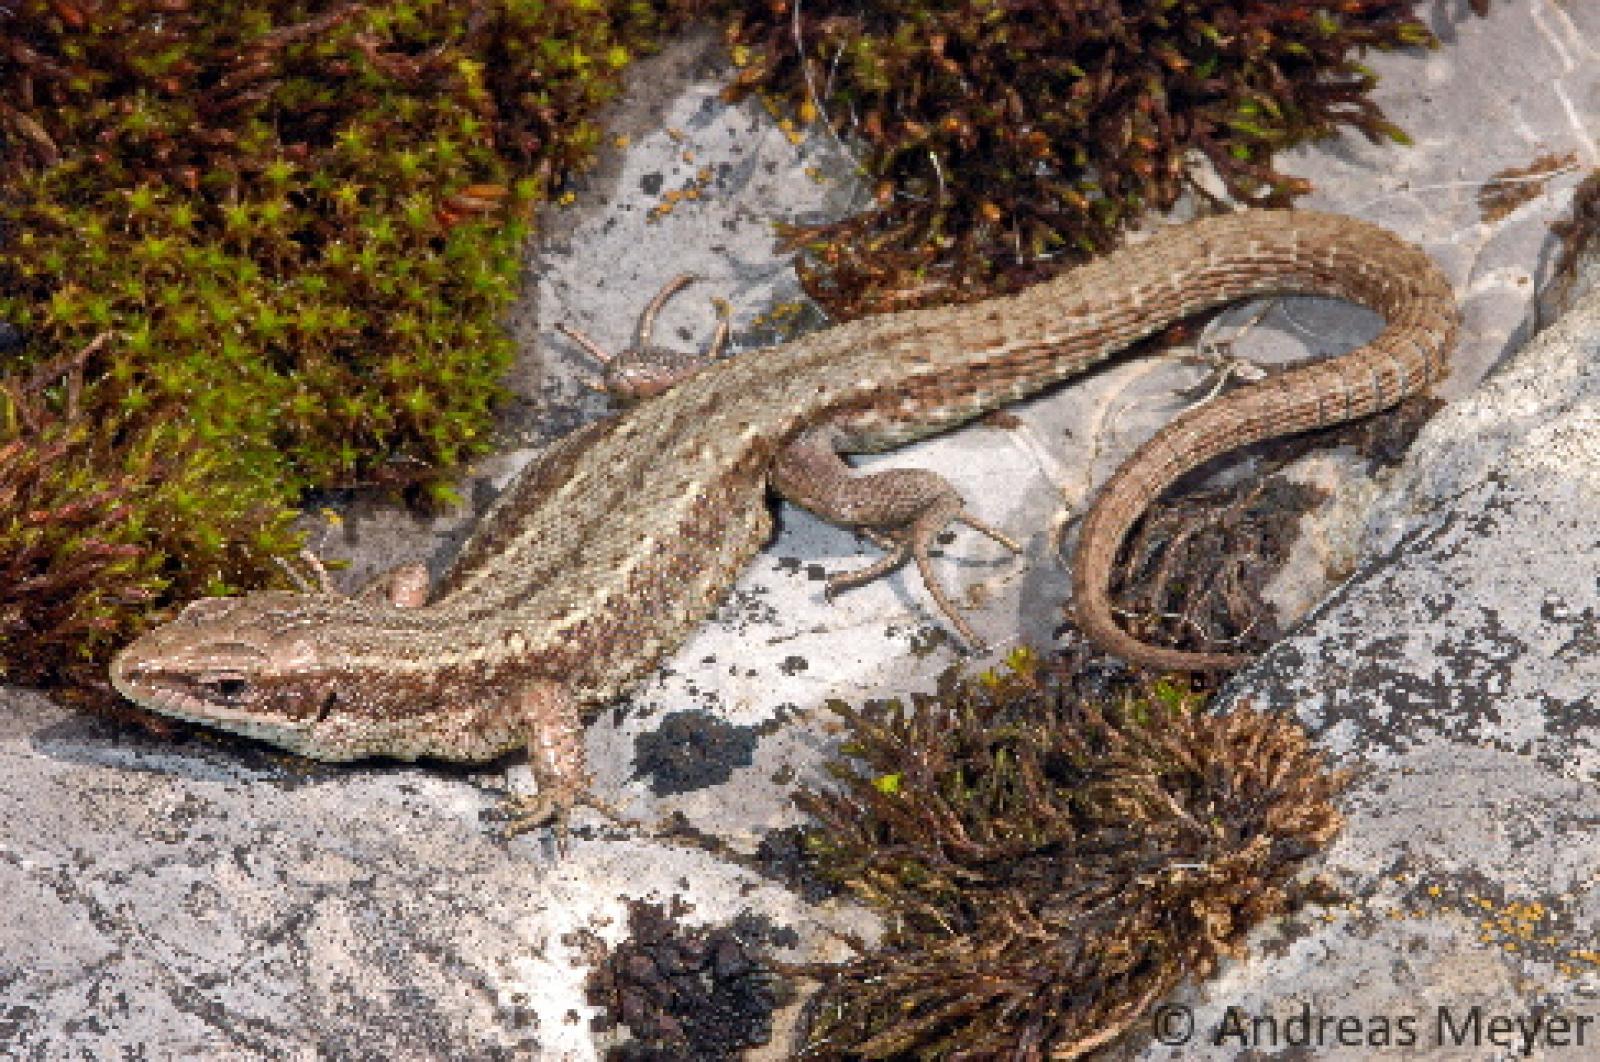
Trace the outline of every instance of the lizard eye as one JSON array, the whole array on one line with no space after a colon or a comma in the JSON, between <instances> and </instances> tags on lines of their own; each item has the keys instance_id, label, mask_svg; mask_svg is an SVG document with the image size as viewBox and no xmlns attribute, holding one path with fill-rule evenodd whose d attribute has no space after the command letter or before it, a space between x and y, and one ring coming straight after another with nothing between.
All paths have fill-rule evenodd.
<instances>
[{"instance_id":1,"label":"lizard eye","mask_svg":"<svg viewBox=\"0 0 1600 1062\"><path fill-rule=\"evenodd\" d=\"M199 680L200 684L206 691L208 699L216 703L228 705L240 703L249 689L249 681L241 675L229 673L204 676Z\"/></svg>"}]
</instances>

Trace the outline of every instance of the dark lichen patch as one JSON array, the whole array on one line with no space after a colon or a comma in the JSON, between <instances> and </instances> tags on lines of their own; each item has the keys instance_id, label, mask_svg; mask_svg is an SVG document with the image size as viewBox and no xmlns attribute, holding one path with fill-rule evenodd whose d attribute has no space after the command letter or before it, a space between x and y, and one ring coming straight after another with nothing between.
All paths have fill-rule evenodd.
<instances>
[{"instance_id":1,"label":"dark lichen patch","mask_svg":"<svg viewBox=\"0 0 1600 1062\"><path fill-rule=\"evenodd\" d=\"M728 94L760 93L773 109L790 106L803 127L821 120L844 142L863 146L858 166L875 185L871 209L841 222L789 228L789 238L806 252L806 288L835 314L844 317L1017 287L1058 269L1062 260L1104 251L1126 225L1149 209L1170 207L1186 187L1207 195L1191 171L1192 156L1204 156L1231 194L1255 205L1286 205L1309 185L1272 168L1276 151L1350 127L1373 139L1405 139L1369 96L1377 77L1356 58L1362 51L1437 44L1407 0L1189 0L1185 3L1107 5L1094 0L971 0L934 4L921 0L810 0L742 6L728 31L735 62L744 67Z\"/></svg>"},{"instance_id":2,"label":"dark lichen patch","mask_svg":"<svg viewBox=\"0 0 1600 1062\"><path fill-rule=\"evenodd\" d=\"M1008 672L942 680L937 694L858 708L836 705L849 730L831 791L802 791L797 802L820 823L810 845L820 869L886 916L885 939L844 965L813 970L826 984L808 1006L808 1041L819 1057L1077 1057L1119 1038L1148 1006L1188 977L1204 977L1222 956L1241 954L1245 935L1261 919L1292 910L1315 891L1295 876L1341 825L1332 801L1346 777L1330 771L1294 722L1245 708L1223 716L1204 712L1198 695L1174 684L1144 682L1117 701L1099 704L1075 696L1073 668L1017 653Z\"/></svg>"},{"instance_id":3,"label":"dark lichen patch","mask_svg":"<svg viewBox=\"0 0 1600 1062\"><path fill-rule=\"evenodd\" d=\"M1542 195L1549 180L1558 173L1566 171L1578 165L1575 152L1559 156L1546 152L1524 167L1509 167L1494 174L1480 187L1476 199L1485 222L1493 222L1503 219L1523 203L1531 201Z\"/></svg>"},{"instance_id":4,"label":"dark lichen patch","mask_svg":"<svg viewBox=\"0 0 1600 1062\"><path fill-rule=\"evenodd\" d=\"M728 781L734 769L751 766L758 737L752 728L732 725L705 711L675 711L666 715L655 731L640 734L635 741L635 772L637 777L649 777L653 794L666 796L693 791Z\"/></svg>"},{"instance_id":5,"label":"dark lichen patch","mask_svg":"<svg viewBox=\"0 0 1600 1062\"><path fill-rule=\"evenodd\" d=\"M678 920L687 910L675 900L671 909L641 901L630 904L630 936L597 966L588 983L588 1001L607 1012L595 1025L599 1032L625 1025L634 1039L607 1052L607 1058L618 1060L732 1059L747 1049L769 1043L772 1033L772 1015L780 994L775 977L761 956L772 947L789 947L795 943L794 932L773 926L766 918L745 912L727 926L685 928Z\"/></svg>"}]
</instances>

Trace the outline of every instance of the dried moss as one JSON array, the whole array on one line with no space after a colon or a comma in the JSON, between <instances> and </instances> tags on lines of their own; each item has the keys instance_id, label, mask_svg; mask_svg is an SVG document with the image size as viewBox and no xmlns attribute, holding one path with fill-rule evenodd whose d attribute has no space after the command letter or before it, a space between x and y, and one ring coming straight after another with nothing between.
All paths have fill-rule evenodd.
<instances>
[{"instance_id":1,"label":"dried moss","mask_svg":"<svg viewBox=\"0 0 1600 1062\"><path fill-rule=\"evenodd\" d=\"M281 0L17 0L0 8L0 318L22 332L22 348L0 353L0 377L19 395L38 366L56 363L107 333L61 427L31 432L0 422L8 474L19 482L39 471L28 510L6 508L0 518L0 554L32 575L10 591L13 610L78 617L70 624L32 618L0 647L0 674L62 679L64 661L103 656L114 638L81 637L90 622L125 637L138 622L111 612L262 583L293 540L280 529L289 508L307 487L383 485L446 502L445 472L484 446L512 346L497 322L514 291L528 211L568 169L584 164L599 136L585 115L617 91L621 68L667 23L695 7L694 0L553 4L532 0L317 2ZM96 554L107 541L140 550L138 595L95 589ZM29 400L64 416L63 395L42 392ZM73 513L40 527L28 522L28 511Z\"/></svg>"},{"instance_id":2,"label":"dried moss","mask_svg":"<svg viewBox=\"0 0 1600 1062\"><path fill-rule=\"evenodd\" d=\"M1435 45L1409 0L1183 0L1132 4L1114 0L951 0L783 0L744 8L729 31L736 61L746 64L731 94L760 91L791 105L806 122L821 117L843 137L863 145L862 166L877 187L872 209L838 223L790 230L808 254L807 289L836 312L849 317L911 302L946 301L1036 280L1057 260L1104 251L1124 227L1147 209L1169 207L1187 185L1192 157L1204 156L1234 195L1258 205L1285 205L1308 185L1273 169L1272 156L1284 147L1350 127L1372 138L1405 139L1369 97L1377 77L1355 58L1364 49Z\"/></svg>"},{"instance_id":3,"label":"dried moss","mask_svg":"<svg viewBox=\"0 0 1600 1062\"><path fill-rule=\"evenodd\" d=\"M798 801L821 825L811 844L822 868L884 914L889 927L882 943L837 969L812 1004L806 1057L1075 1057L1122 1035L1147 1006L1188 977L1205 977L1221 956L1241 953L1243 937L1260 919L1292 909L1304 896L1293 874L1341 825L1331 799L1342 785L1293 722L1244 708L1221 716L1203 711L1199 695L1158 683L1106 703L1075 696L1071 671L1018 653L1009 672L943 682L937 696L857 710L836 705L849 728L844 761L835 764L836 790L803 792Z\"/></svg>"},{"instance_id":4,"label":"dried moss","mask_svg":"<svg viewBox=\"0 0 1600 1062\"><path fill-rule=\"evenodd\" d=\"M1578 168L1577 155L1571 152L1559 157L1552 153L1543 153L1525 167L1508 167L1492 175L1477 192L1476 199L1485 222L1494 222L1503 219L1522 205L1543 195L1548 181L1557 175Z\"/></svg>"}]
</instances>

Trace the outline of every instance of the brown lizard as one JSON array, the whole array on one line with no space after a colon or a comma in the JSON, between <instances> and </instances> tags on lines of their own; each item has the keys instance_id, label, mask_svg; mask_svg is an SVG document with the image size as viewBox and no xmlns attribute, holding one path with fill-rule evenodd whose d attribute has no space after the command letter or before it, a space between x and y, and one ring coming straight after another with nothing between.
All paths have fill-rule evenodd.
<instances>
[{"instance_id":1,"label":"brown lizard","mask_svg":"<svg viewBox=\"0 0 1600 1062\"><path fill-rule=\"evenodd\" d=\"M1342 356L1303 365L1189 410L1137 450L1102 489L1081 527L1074 572L1074 604L1081 630L1110 652L1155 668L1229 669L1246 662L1239 656L1182 652L1142 644L1116 625L1108 597L1113 561L1125 535L1149 503L1179 476L1218 455L1253 442L1368 415L1420 390L1443 375L1458 321L1450 285L1422 251L1365 222L1321 213L1260 210L1210 218L1170 229L1012 296L856 320L752 355L674 369L626 412L569 435L504 491L428 601L413 568L359 596L274 591L200 600L123 651L112 664L112 681L127 697L155 711L255 737L322 761L378 756L483 762L525 745L541 789L533 820L569 808L585 791L581 718L643 676L701 622L770 535L767 487L833 521L862 530L891 550L886 558L834 583L848 586L914 560L939 607L965 635L972 633L932 576L926 550L953 520L1009 542L965 512L954 489L932 472L903 469L856 475L840 454L889 448L948 428L1073 375L1175 320L1240 298L1294 292L1344 297L1381 313L1388 326L1374 342ZM641 345L648 345L648 325L666 290L641 321Z\"/></svg>"}]
</instances>

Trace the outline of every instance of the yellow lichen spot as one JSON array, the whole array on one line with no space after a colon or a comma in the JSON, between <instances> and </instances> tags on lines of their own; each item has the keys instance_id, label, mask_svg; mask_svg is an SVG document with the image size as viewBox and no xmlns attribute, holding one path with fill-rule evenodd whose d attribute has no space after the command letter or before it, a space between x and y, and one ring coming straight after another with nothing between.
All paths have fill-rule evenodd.
<instances>
[{"instance_id":1,"label":"yellow lichen spot","mask_svg":"<svg viewBox=\"0 0 1600 1062\"><path fill-rule=\"evenodd\" d=\"M619 134L614 137L612 142L614 146L619 149L627 148L631 143L631 138L625 134Z\"/></svg>"},{"instance_id":2,"label":"yellow lichen spot","mask_svg":"<svg viewBox=\"0 0 1600 1062\"><path fill-rule=\"evenodd\" d=\"M818 115L817 109L809 99L801 103L797 110L798 116L802 124L809 124L813 122L817 119Z\"/></svg>"},{"instance_id":3,"label":"yellow lichen spot","mask_svg":"<svg viewBox=\"0 0 1600 1062\"><path fill-rule=\"evenodd\" d=\"M336 527L342 526L343 518L341 514L330 508L325 507L321 509L319 514L325 522L331 526Z\"/></svg>"},{"instance_id":4,"label":"yellow lichen spot","mask_svg":"<svg viewBox=\"0 0 1600 1062\"><path fill-rule=\"evenodd\" d=\"M742 68L748 66L750 61L750 51L747 46L741 44L730 47L730 56L735 66Z\"/></svg>"},{"instance_id":5,"label":"yellow lichen spot","mask_svg":"<svg viewBox=\"0 0 1600 1062\"><path fill-rule=\"evenodd\" d=\"M1442 893L1442 889L1437 885L1429 885L1426 890L1429 895L1433 897L1439 897Z\"/></svg>"},{"instance_id":6,"label":"yellow lichen spot","mask_svg":"<svg viewBox=\"0 0 1600 1062\"><path fill-rule=\"evenodd\" d=\"M683 162L688 163L693 163L695 160L695 155L693 151L685 149L680 156Z\"/></svg>"},{"instance_id":7,"label":"yellow lichen spot","mask_svg":"<svg viewBox=\"0 0 1600 1062\"><path fill-rule=\"evenodd\" d=\"M566 191L557 200L558 205L563 206L569 206L576 202L577 197L574 191Z\"/></svg>"},{"instance_id":8,"label":"yellow lichen spot","mask_svg":"<svg viewBox=\"0 0 1600 1062\"><path fill-rule=\"evenodd\" d=\"M1037 662L1037 656L1032 649L1026 646L1017 646L1006 656L1006 663L1012 670L1020 672L1032 668Z\"/></svg>"}]
</instances>

